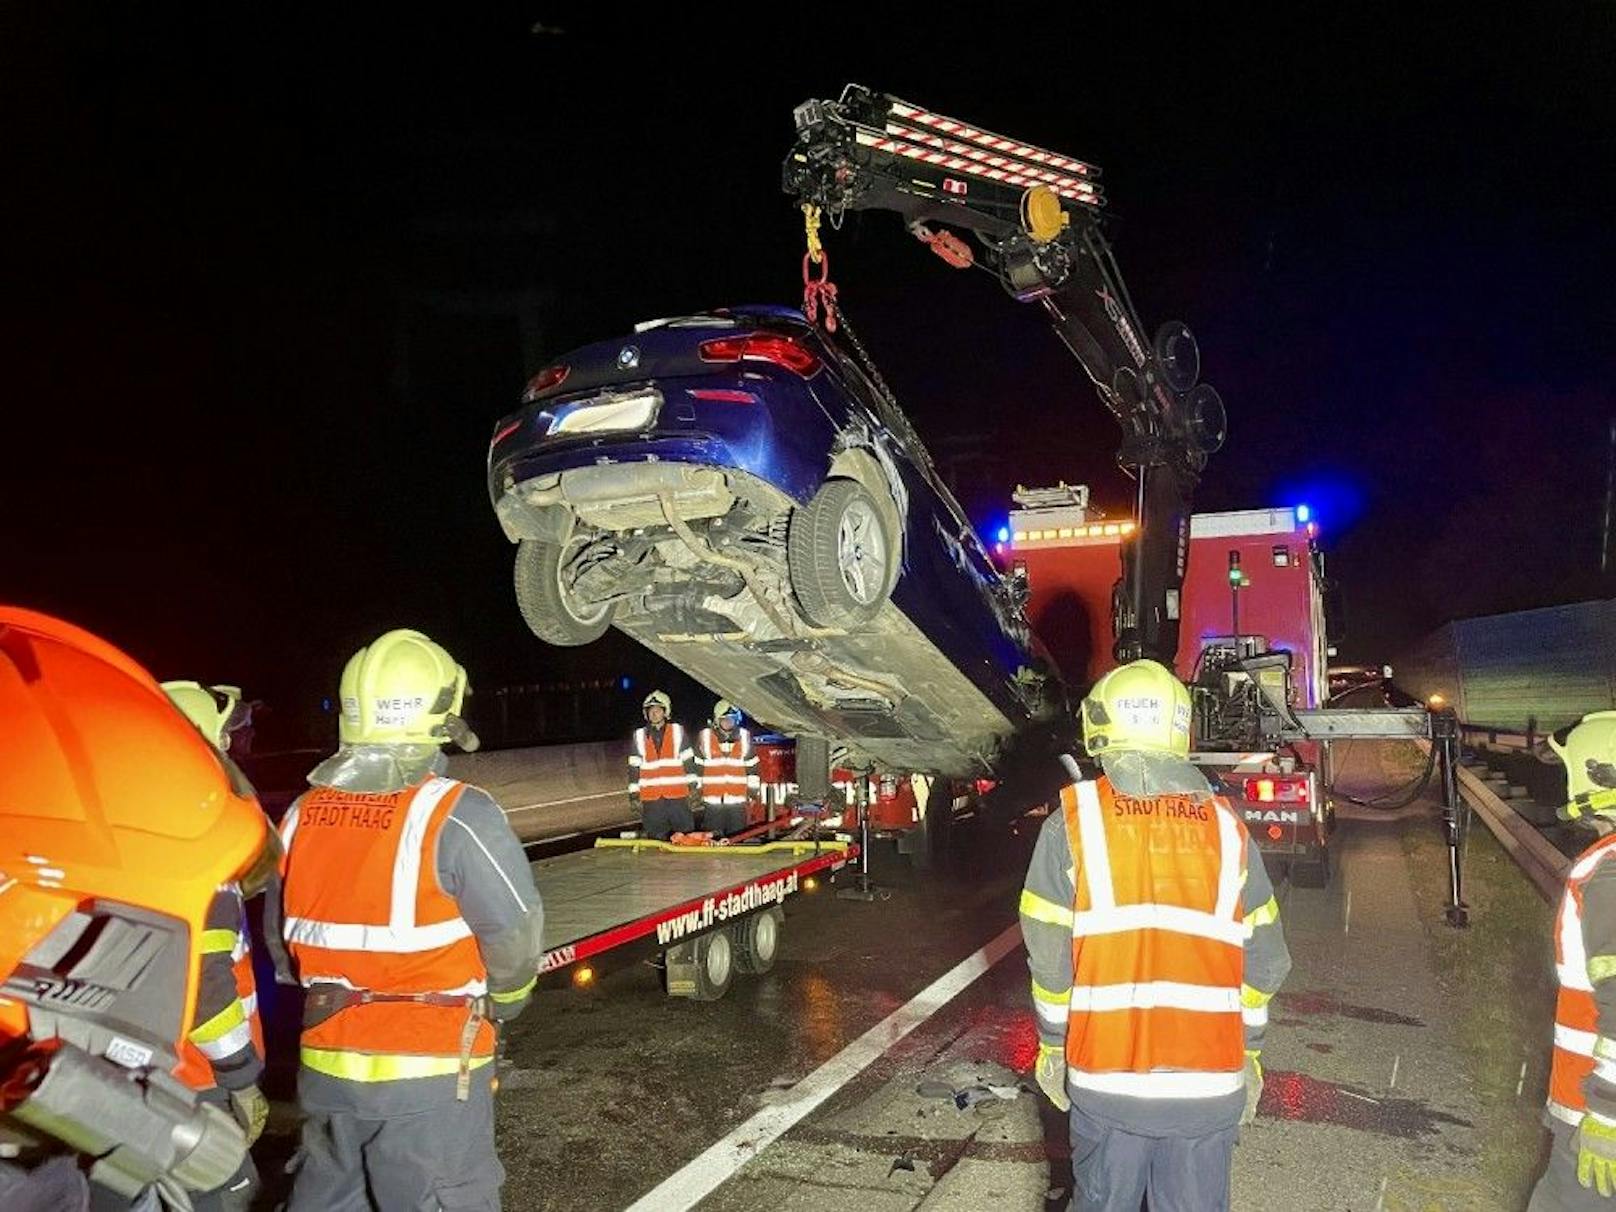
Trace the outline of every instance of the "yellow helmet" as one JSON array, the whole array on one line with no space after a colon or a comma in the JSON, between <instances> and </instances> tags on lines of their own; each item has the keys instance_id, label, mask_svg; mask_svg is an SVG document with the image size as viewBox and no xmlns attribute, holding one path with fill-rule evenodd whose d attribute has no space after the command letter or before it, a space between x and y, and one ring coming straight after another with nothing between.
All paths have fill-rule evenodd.
<instances>
[{"instance_id":1,"label":"yellow helmet","mask_svg":"<svg viewBox=\"0 0 1616 1212\"><path fill-rule=\"evenodd\" d=\"M1616 812L1616 710L1589 713L1569 731L1563 744L1557 742L1551 734L1547 742L1565 766L1567 773L1568 803L1558 811L1564 819L1574 819L1585 814Z\"/></svg>"},{"instance_id":2,"label":"yellow helmet","mask_svg":"<svg viewBox=\"0 0 1616 1212\"><path fill-rule=\"evenodd\" d=\"M647 711L654 706L660 706L666 714L671 715L671 697L662 690L655 690L646 696L642 704L642 713Z\"/></svg>"},{"instance_id":3,"label":"yellow helmet","mask_svg":"<svg viewBox=\"0 0 1616 1212\"><path fill-rule=\"evenodd\" d=\"M743 718L743 714L740 709L725 699L719 699L715 704L712 714L712 719L715 724L732 715L734 727L739 727Z\"/></svg>"},{"instance_id":4,"label":"yellow helmet","mask_svg":"<svg viewBox=\"0 0 1616 1212\"><path fill-rule=\"evenodd\" d=\"M160 684L168 697L214 747L222 751L229 748L229 727L240 703L242 692L238 687L223 685L205 687L195 680L172 680Z\"/></svg>"},{"instance_id":5,"label":"yellow helmet","mask_svg":"<svg viewBox=\"0 0 1616 1212\"><path fill-rule=\"evenodd\" d=\"M467 675L445 649L417 630L400 629L389 631L351 657L342 673L339 692L341 707L339 734L343 744L442 744L451 739L467 750L476 747L475 739L459 718L467 688Z\"/></svg>"},{"instance_id":6,"label":"yellow helmet","mask_svg":"<svg viewBox=\"0 0 1616 1212\"><path fill-rule=\"evenodd\" d=\"M1113 752L1132 751L1161 752L1186 757L1190 747L1191 702L1189 692L1170 670L1155 661L1139 660L1111 671L1098 681L1082 704L1083 735L1087 752L1092 756Z\"/></svg>"}]
</instances>

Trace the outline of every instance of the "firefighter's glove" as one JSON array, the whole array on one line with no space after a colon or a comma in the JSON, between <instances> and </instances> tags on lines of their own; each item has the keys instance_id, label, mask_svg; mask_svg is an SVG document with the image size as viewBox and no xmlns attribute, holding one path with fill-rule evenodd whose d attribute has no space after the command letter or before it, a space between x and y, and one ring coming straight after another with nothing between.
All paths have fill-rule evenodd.
<instances>
[{"instance_id":1,"label":"firefighter's glove","mask_svg":"<svg viewBox=\"0 0 1616 1212\"><path fill-rule=\"evenodd\" d=\"M1616 1191L1616 1123L1589 1112L1582 1117L1575 1142L1578 1154L1577 1177L1582 1188L1597 1189L1599 1196L1608 1198Z\"/></svg>"},{"instance_id":2,"label":"firefighter's glove","mask_svg":"<svg viewBox=\"0 0 1616 1212\"><path fill-rule=\"evenodd\" d=\"M251 1085L239 1090L231 1091L230 1098L232 1113L244 1131L249 1147L256 1142L264 1130L269 1112L269 1103L257 1085Z\"/></svg>"},{"instance_id":3,"label":"firefighter's glove","mask_svg":"<svg viewBox=\"0 0 1616 1212\"><path fill-rule=\"evenodd\" d=\"M1264 1085L1263 1070L1260 1061L1260 1053L1255 1051L1246 1051L1245 1056L1245 1106L1239 1122L1241 1126L1249 1125L1255 1121Z\"/></svg>"},{"instance_id":4,"label":"firefighter's glove","mask_svg":"<svg viewBox=\"0 0 1616 1212\"><path fill-rule=\"evenodd\" d=\"M1070 1101L1065 1088L1066 1076L1066 1063L1063 1049L1055 1045L1041 1044L1039 1050L1035 1071L1036 1080L1040 1088L1058 1110L1064 1112L1070 1110Z\"/></svg>"}]
</instances>

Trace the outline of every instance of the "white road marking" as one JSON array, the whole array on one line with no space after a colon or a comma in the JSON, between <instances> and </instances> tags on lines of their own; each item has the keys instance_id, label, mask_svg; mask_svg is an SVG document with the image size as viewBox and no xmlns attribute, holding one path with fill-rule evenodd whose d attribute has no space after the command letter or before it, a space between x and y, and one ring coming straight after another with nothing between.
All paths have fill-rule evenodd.
<instances>
[{"instance_id":1,"label":"white road marking","mask_svg":"<svg viewBox=\"0 0 1616 1212\"><path fill-rule=\"evenodd\" d=\"M1385 1195L1389 1176L1383 1176L1375 1208L1375 1212L1383 1212Z\"/></svg>"},{"instance_id":2,"label":"white road marking","mask_svg":"<svg viewBox=\"0 0 1616 1212\"><path fill-rule=\"evenodd\" d=\"M1352 903L1352 892L1350 888L1346 892L1343 928L1344 934L1350 934L1350 922Z\"/></svg>"},{"instance_id":3,"label":"white road marking","mask_svg":"<svg viewBox=\"0 0 1616 1212\"><path fill-rule=\"evenodd\" d=\"M624 796L626 793L622 791L612 791L549 801L543 801L502 809L506 815L537 809L553 807L603 798Z\"/></svg>"},{"instance_id":4,"label":"white road marking","mask_svg":"<svg viewBox=\"0 0 1616 1212\"><path fill-rule=\"evenodd\" d=\"M1524 1085L1524 1080L1527 1069L1527 1062L1523 1060L1519 1074L1516 1092L1516 1098L1521 1097Z\"/></svg>"},{"instance_id":5,"label":"white road marking","mask_svg":"<svg viewBox=\"0 0 1616 1212\"><path fill-rule=\"evenodd\" d=\"M1021 933L1017 922L938 979L788 1090L780 1093L780 1101L764 1107L633 1204L625 1212L675 1212L694 1206L870 1065L1020 945Z\"/></svg>"},{"instance_id":6,"label":"white road marking","mask_svg":"<svg viewBox=\"0 0 1616 1212\"><path fill-rule=\"evenodd\" d=\"M1400 1065L1400 1054L1394 1055L1394 1061L1389 1082L1388 1089L1395 1089Z\"/></svg>"}]
</instances>

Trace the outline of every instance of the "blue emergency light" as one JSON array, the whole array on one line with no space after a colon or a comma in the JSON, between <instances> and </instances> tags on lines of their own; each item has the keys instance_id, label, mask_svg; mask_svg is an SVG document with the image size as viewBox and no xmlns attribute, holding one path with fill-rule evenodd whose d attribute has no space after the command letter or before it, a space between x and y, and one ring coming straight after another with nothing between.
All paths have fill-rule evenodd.
<instances>
[{"instance_id":1,"label":"blue emergency light","mask_svg":"<svg viewBox=\"0 0 1616 1212\"><path fill-rule=\"evenodd\" d=\"M1305 524L1311 520L1311 512L1310 507L1306 504L1300 504L1296 506L1295 512L1298 523Z\"/></svg>"}]
</instances>

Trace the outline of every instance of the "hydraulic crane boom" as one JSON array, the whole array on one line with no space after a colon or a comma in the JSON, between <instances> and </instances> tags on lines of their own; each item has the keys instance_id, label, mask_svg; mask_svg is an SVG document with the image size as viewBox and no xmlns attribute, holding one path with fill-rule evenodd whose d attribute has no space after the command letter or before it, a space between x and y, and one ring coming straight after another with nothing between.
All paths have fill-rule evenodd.
<instances>
[{"instance_id":1,"label":"hydraulic crane boom","mask_svg":"<svg viewBox=\"0 0 1616 1212\"><path fill-rule=\"evenodd\" d=\"M1105 236L1100 170L1090 164L986 131L861 86L848 84L838 100L809 100L795 109L797 140L784 165L784 189L801 203L837 219L849 210L891 210L900 215L911 232L957 268L975 263L976 251L952 233L930 229L931 222L967 229L983 247L983 262L1016 300L1038 303L1124 431L1117 460L1136 477L1137 542L1125 553L1126 594L1117 609L1118 657L1147 656L1172 664L1177 648L1178 601L1187 558L1189 500L1209 454L1221 447L1226 426L1222 401L1211 385L1199 382L1199 352L1189 328L1177 322L1166 323L1148 343Z\"/></svg>"}]
</instances>

